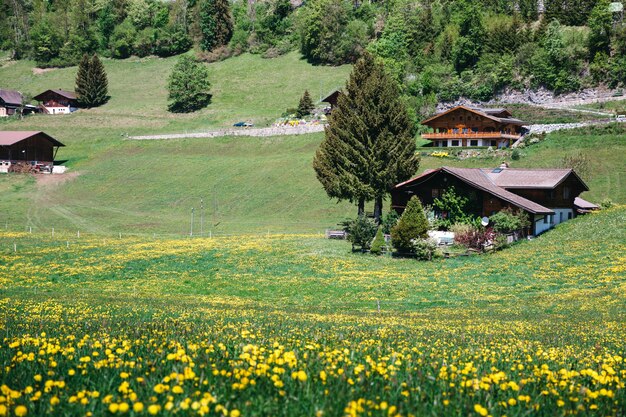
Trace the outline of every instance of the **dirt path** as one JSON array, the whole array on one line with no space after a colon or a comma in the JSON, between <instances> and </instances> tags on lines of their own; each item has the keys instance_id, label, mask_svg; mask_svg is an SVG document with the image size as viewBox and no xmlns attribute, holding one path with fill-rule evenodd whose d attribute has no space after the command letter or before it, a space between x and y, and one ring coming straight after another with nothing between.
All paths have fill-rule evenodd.
<instances>
[{"instance_id":1,"label":"dirt path","mask_svg":"<svg viewBox=\"0 0 626 417\"><path fill-rule=\"evenodd\" d=\"M192 138L210 138L228 136L239 136L262 137L289 135L300 135L320 132L324 131L324 125L320 124L313 124L311 125L287 126L276 126L260 128L239 128L223 129L201 132L174 134L135 136L130 136L126 139L135 140L152 140L169 139Z\"/></svg>"}]
</instances>

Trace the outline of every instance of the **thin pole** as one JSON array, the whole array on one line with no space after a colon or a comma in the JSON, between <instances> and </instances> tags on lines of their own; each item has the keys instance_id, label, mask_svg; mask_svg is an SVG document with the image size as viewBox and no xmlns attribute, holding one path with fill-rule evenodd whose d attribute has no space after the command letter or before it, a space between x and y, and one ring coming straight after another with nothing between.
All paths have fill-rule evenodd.
<instances>
[{"instance_id":1,"label":"thin pole","mask_svg":"<svg viewBox=\"0 0 626 417\"><path fill-rule=\"evenodd\" d=\"M190 236L193 236L193 229L194 213L194 209L192 206L191 210L191 214L190 231Z\"/></svg>"},{"instance_id":2,"label":"thin pole","mask_svg":"<svg viewBox=\"0 0 626 417\"><path fill-rule=\"evenodd\" d=\"M201 198L200 205L200 236L203 236L203 217L204 209L203 198Z\"/></svg>"}]
</instances>

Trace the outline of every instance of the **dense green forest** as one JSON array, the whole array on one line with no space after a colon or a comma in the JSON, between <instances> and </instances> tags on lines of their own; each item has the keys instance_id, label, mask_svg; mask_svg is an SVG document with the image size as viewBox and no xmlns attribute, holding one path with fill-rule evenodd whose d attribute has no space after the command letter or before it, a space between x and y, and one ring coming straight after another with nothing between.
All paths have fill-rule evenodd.
<instances>
[{"instance_id":1,"label":"dense green forest","mask_svg":"<svg viewBox=\"0 0 626 417\"><path fill-rule=\"evenodd\" d=\"M154 55L167 56L179 54L194 48L200 60L213 61L248 52L270 58L298 49L309 62L321 65L336 65L353 62L367 49L384 62L416 113L438 101L453 100L461 96L485 101L507 86L516 89L544 87L558 93L601 84L616 88L626 84L626 30L620 14L611 11L609 0L544 0L544 10L538 10L537 0L401 0L364 2L343 0L312 0L301 3L287 0L250 1L204 0L1 0L0 19L0 49L9 50L15 59L31 58L41 67L75 65L84 53L96 53L113 58Z\"/></svg>"}]
</instances>

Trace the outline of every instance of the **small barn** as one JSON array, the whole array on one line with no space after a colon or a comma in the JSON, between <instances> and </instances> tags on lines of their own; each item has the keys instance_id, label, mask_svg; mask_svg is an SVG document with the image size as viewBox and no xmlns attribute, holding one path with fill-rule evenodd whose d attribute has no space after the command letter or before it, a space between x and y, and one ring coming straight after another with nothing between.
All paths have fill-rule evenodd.
<instances>
[{"instance_id":1,"label":"small barn","mask_svg":"<svg viewBox=\"0 0 626 417\"><path fill-rule=\"evenodd\" d=\"M58 149L65 145L49 135L40 131L0 131L0 172L24 171L24 167L34 171L47 171L52 172L52 168Z\"/></svg>"},{"instance_id":2,"label":"small barn","mask_svg":"<svg viewBox=\"0 0 626 417\"><path fill-rule=\"evenodd\" d=\"M327 96L320 100L323 103L327 103L331 106L328 108L324 110L327 114L331 112L337 105L338 99L340 95L343 93L339 90L335 90L328 94Z\"/></svg>"},{"instance_id":3,"label":"small barn","mask_svg":"<svg viewBox=\"0 0 626 417\"><path fill-rule=\"evenodd\" d=\"M0 117L10 116L16 113L23 104L23 98L20 92L14 90L0 89Z\"/></svg>"},{"instance_id":4,"label":"small barn","mask_svg":"<svg viewBox=\"0 0 626 417\"><path fill-rule=\"evenodd\" d=\"M76 93L69 91L58 89L54 89L48 90L34 97L34 98L41 103L40 107L43 113L50 114L68 114L76 110L78 106Z\"/></svg>"}]
</instances>

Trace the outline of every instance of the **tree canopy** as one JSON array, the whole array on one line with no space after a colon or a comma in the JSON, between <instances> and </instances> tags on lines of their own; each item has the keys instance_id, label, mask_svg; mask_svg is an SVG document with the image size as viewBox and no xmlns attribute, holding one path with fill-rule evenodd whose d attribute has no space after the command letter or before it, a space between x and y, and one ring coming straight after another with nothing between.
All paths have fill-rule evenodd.
<instances>
[{"instance_id":1,"label":"tree canopy","mask_svg":"<svg viewBox=\"0 0 626 417\"><path fill-rule=\"evenodd\" d=\"M331 114L325 132L325 137L316 153L313 164L317 177L330 197L357 203L359 214L363 214L365 202L375 200L375 215L378 222L381 214L383 198L394 185L408 178L415 173L419 165L419 157L416 153L412 120L400 95L396 84L386 72L382 64L376 61L372 55L366 53L355 65L343 93L339 95L337 106Z\"/></svg>"},{"instance_id":2,"label":"tree canopy","mask_svg":"<svg viewBox=\"0 0 626 417\"><path fill-rule=\"evenodd\" d=\"M211 97L209 90L211 85L209 79L209 71L207 67L201 63L197 62L194 58L187 55L183 55L179 59L172 71L168 80L169 102L168 109L172 112L183 113L196 111L204 107L210 103Z\"/></svg>"}]
</instances>

